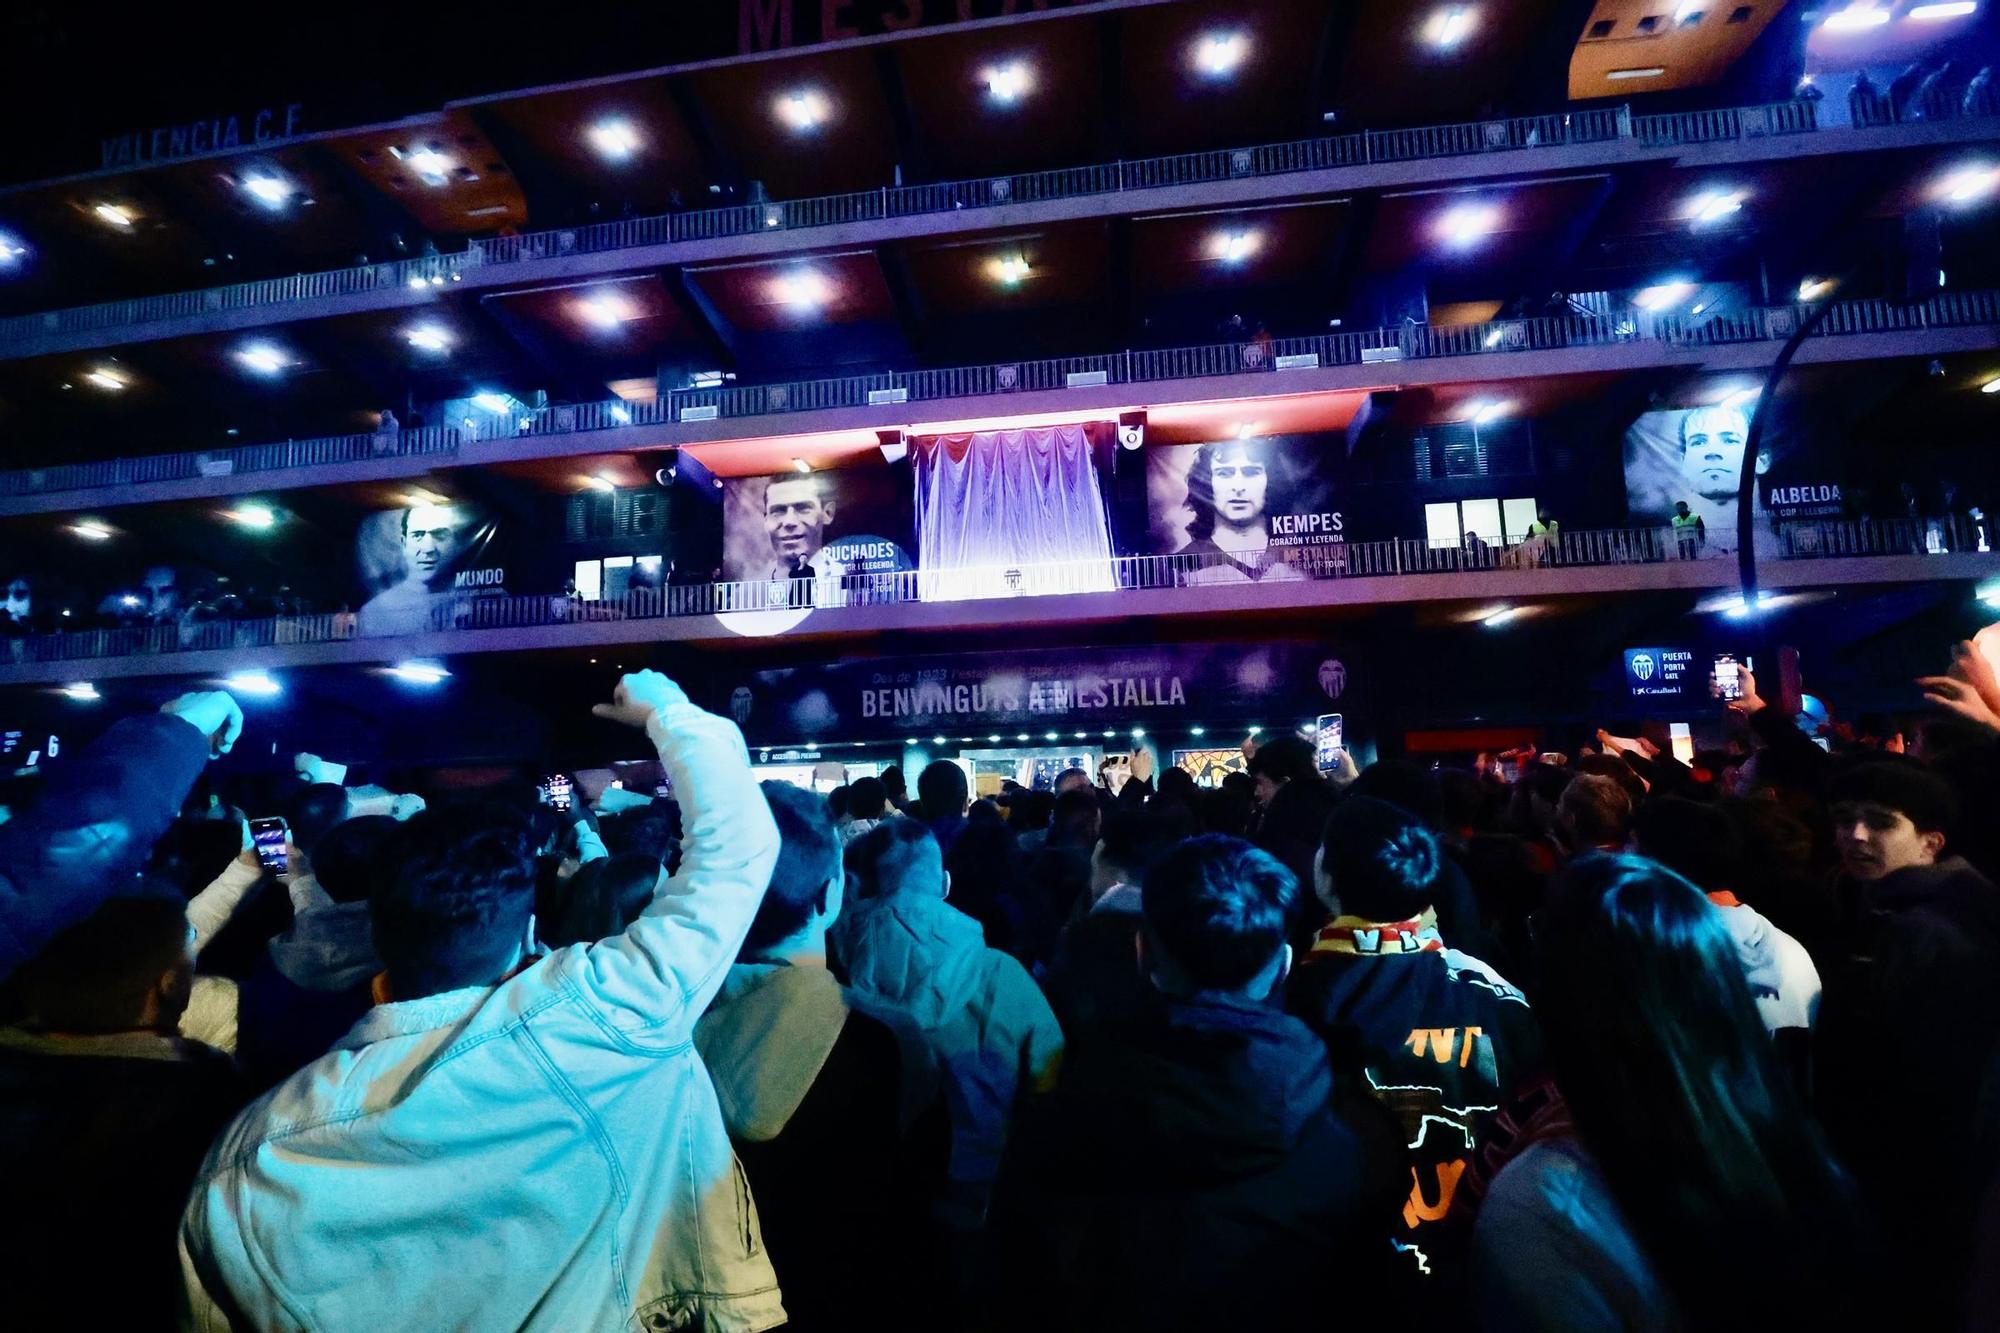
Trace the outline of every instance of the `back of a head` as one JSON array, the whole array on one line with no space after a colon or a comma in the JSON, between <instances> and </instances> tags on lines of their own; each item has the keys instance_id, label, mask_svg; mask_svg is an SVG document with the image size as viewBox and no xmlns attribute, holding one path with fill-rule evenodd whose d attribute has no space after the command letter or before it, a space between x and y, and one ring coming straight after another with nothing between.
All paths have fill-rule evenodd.
<instances>
[{"instance_id":1,"label":"back of a head","mask_svg":"<svg viewBox=\"0 0 2000 1333\"><path fill-rule=\"evenodd\" d=\"M873 777L862 777L849 786L847 813L850 818L856 820L876 820L884 817L887 804L887 791L881 779Z\"/></svg>"},{"instance_id":2,"label":"back of a head","mask_svg":"<svg viewBox=\"0 0 2000 1333\"><path fill-rule=\"evenodd\" d=\"M490 803L432 807L405 823L387 853L388 872L380 889L369 898L374 943L398 999L412 999L463 987L495 983L524 947L534 903L536 853L526 821L519 812Z\"/></svg>"},{"instance_id":3,"label":"back of a head","mask_svg":"<svg viewBox=\"0 0 2000 1333\"><path fill-rule=\"evenodd\" d=\"M1639 852L1687 879L1706 893L1739 888L1742 842L1735 821L1720 807L1677 797L1651 799L1636 810L1631 825Z\"/></svg>"},{"instance_id":4,"label":"back of a head","mask_svg":"<svg viewBox=\"0 0 2000 1333\"><path fill-rule=\"evenodd\" d=\"M1253 777L1262 776L1277 782L1318 780L1317 753L1313 744L1298 736L1287 735L1274 738L1260 745L1247 763L1247 770Z\"/></svg>"},{"instance_id":5,"label":"back of a head","mask_svg":"<svg viewBox=\"0 0 2000 1333\"><path fill-rule=\"evenodd\" d=\"M1081 790L1088 791L1095 785L1088 771L1078 767L1072 767L1064 770L1056 776L1052 786L1058 797L1072 790Z\"/></svg>"},{"instance_id":6,"label":"back of a head","mask_svg":"<svg viewBox=\"0 0 2000 1333\"><path fill-rule=\"evenodd\" d=\"M314 855L321 839L346 818L348 803L347 791L342 787L331 783L315 783L295 792L286 805L285 816L294 846L309 856Z\"/></svg>"},{"instance_id":7,"label":"back of a head","mask_svg":"<svg viewBox=\"0 0 2000 1333\"><path fill-rule=\"evenodd\" d=\"M1443 812L1443 800L1437 777L1429 768L1408 760L1391 759L1379 761L1362 772L1348 790L1353 794L1368 796L1395 806L1414 815L1429 829L1440 828Z\"/></svg>"},{"instance_id":8,"label":"back of a head","mask_svg":"<svg viewBox=\"0 0 2000 1333\"><path fill-rule=\"evenodd\" d=\"M1188 833L1184 822L1149 812L1115 811L1104 818L1097 854L1100 859L1117 870L1120 880L1127 884L1142 885L1150 872Z\"/></svg>"},{"instance_id":9,"label":"back of a head","mask_svg":"<svg viewBox=\"0 0 2000 1333\"><path fill-rule=\"evenodd\" d=\"M1793 1285L1840 1260L1838 1243L1851 1216L1849 1195L1774 1056L1727 925L1697 887L1660 865L1629 855L1589 855L1578 860L1557 882L1534 934L1540 981L1535 1004L1554 1075L1574 1111L1579 1133L1693 1327L1767 1327L1768 1318L1745 1322L1740 1301L1776 1306L1826 1295Z\"/></svg>"},{"instance_id":10,"label":"back of a head","mask_svg":"<svg viewBox=\"0 0 2000 1333\"><path fill-rule=\"evenodd\" d=\"M557 896L560 903L555 919L537 924L542 941L555 947L600 941L621 934L649 905L657 892L662 866L657 859L641 853L622 853L586 863L572 876Z\"/></svg>"},{"instance_id":11,"label":"back of a head","mask_svg":"<svg viewBox=\"0 0 2000 1333\"><path fill-rule=\"evenodd\" d=\"M1161 771L1156 782L1157 793L1164 800L1177 801L1184 804L1191 804L1201 790L1193 774L1175 764Z\"/></svg>"},{"instance_id":12,"label":"back of a head","mask_svg":"<svg viewBox=\"0 0 2000 1333\"><path fill-rule=\"evenodd\" d=\"M1437 839L1412 812L1374 797L1350 794L1337 806L1325 824L1320 849L1320 866L1334 900L1327 905L1341 914L1379 923L1412 920L1434 905L1443 855Z\"/></svg>"},{"instance_id":13,"label":"back of a head","mask_svg":"<svg viewBox=\"0 0 2000 1333\"><path fill-rule=\"evenodd\" d=\"M1958 816L1958 802L1949 783L1921 761L1903 756L1885 755L1858 761L1838 774L1829 792L1830 805L1877 805L1907 817L1920 832L1948 832Z\"/></svg>"},{"instance_id":14,"label":"back of a head","mask_svg":"<svg viewBox=\"0 0 2000 1333\"><path fill-rule=\"evenodd\" d=\"M1646 783L1624 758L1616 755L1595 754L1582 756L1576 760L1575 771L1580 775L1594 775L1611 779L1624 790L1631 804L1635 807L1647 797Z\"/></svg>"},{"instance_id":15,"label":"back of a head","mask_svg":"<svg viewBox=\"0 0 2000 1333\"><path fill-rule=\"evenodd\" d=\"M892 801L901 799L907 794L907 783L901 766L892 764L883 769L880 776L886 794Z\"/></svg>"},{"instance_id":16,"label":"back of a head","mask_svg":"<svg viewBox=\"0 0 2000 1333\"><path fill-rule=\"evenodd\" d=\"M1612 778L1593 774L1580 774L1569 783L1558 802L1558 812L1571 828L1580 847L1622 846L1628 836L1632 813L1632 801L1623 787Z\"/></svg>"},{"instance_id":17,"label":"back of a head","mask_svg":"<svg viewBox=\"0 0 2000 1333\"><path fill-rule=\"evenodd\" d=\"M1276 860L1243 840L1206 834L1183 842L1160 860L1146 877L1142 888L1142 912L1147 942L1164 957L1153 965L1156 981L1171 977L1177 989L1235 991L1247 986L1269 967L1286 939L1287 921L1298 891L1295 877Z\"/></svg>"},{"instance_id":18,"label":"back of a head","mask_svg":"<svg viewBox=\"0 0 2000 1333\"><path fill-rule=\"evenodd\" d=\"M1077 847L1087 849L1094 846L1099 832L1101 810L1094 789L1089 785L1064 791L1057 795L1051 820L1049 844Z\"/></svg>"},{"instance_id":19,"label":"back of a head","mask_svg":"<svg viewBox=\"0 0 2000 1333\"><path fill-rule=\"evenodd\" d=\"M329 831L320 841L313 854L313 872L322 890L337 903L359 902L368 898L384 877L383 856L399 831L398 821L387 815L369 815L345 820Z\"/></svg>"},{"instance_id":20,"label":"back of a head","mask_svg":"<svg viewBox=\"0 0 2000 1333\"><path fill-rule=\"evenodd\" d=\"M827 906L829 886L842 878L842 847L826 801L806 789L787 783L766 780L760 786L780 835L780 849L771 880L742 946L745 953L756 952L796 935L814 915Z\"/></svg>"},{"instance_id":21,"label":"back of a head","mask_svg":"<svg viewBox=\"0 0 2000 1333\"><path fill-rule=\"evenodd\" d=\"M82 1034L115 1032L136 1027L147 999L167 972L185 963L188 937L185 901L166 892L113 897L90 916L54 937L36 957L18 967L12 979L34 1023L45 1030Z\"/></svg>"},{"instance_id":22,"label":"back of a head","mask_svg":"<svg viewBox=\"0 0 2000 1333\"><path fill-rule=\"evenodd\" d=\"M926 766L918 778L918 798L924 817L928 819L944 819L964 815L969 799L969 785L963 769L950 761L938 760Z\"/></svg>"},{"instance_id":23,"label":"back of a head","mask_svg":"<svg viewBox=\"0 0 2000 1333\"><path fill-rule=\"evenodd\" d=\"M935 835L919 821L900 819L886 821L848 846L846 860L859 897L888 897L905 892L942 898L945 890L943 856Z\"/></svg>"}]
</instances>

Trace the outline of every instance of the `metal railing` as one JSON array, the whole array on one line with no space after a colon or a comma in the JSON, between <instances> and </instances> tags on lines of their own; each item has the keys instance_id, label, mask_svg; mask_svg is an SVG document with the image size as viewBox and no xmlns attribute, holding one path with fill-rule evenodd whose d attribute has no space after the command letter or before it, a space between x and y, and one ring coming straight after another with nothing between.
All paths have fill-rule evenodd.
<instances>
[{"instance_id":1,"label":"metal railing","mask_svg":"<svg viewBox=\"0 0 2000 1333\"><path fill-rule=\"evenodd\" d=\"M1420 325L1253 342L1139 350L978 366L898 371L770 384L673 391L648 402L610 400L493 414L482 411L455 426L291 440L275 443L0 472L0 497L48 494L404 457L463 457L465 444L530 435L558 435L668 425L713 414L719 419L868 407L871 393L900 390L910 403L1062 389L1073 375L1102 375L1108 385L1276 372L1279 357L1310 357L1318 367L1357 365L1371 359L1408 360L1653 343L1672 349L1785 339L1809 309L1787 304L1691 317L1647 317L1645 325L1611 316L1546 316L1455 326ZM2000 324L2000 291L1943 293L1908 307L1874 299L1838 302L1814 336L1821 337Z\"/></svg>"},{"instance_id":2,"label":"metal railing","mask_svg":"<svg viewBox=\"0 0 2000 1333\"><path fill-rule=\"evenodd\" d=\"M1165 555L998 567L844 575L802 580L722 582L637 590L617 599L586 601L564 594L491 595L439 594L423 621L381 638L715 615L844 611L886 605L1230 585L1252 581L1231 562L1205 555ZM1479 573L1525 576L1555 568L1638 566L1731 558L1684 540L1670 528L1636 527L1562 533L1558 539L1532 538L1511 545L1466 547L1409 539L1350 542L1283 552L1262 569L1259 582L1277 583ZM363 638L360 614L344 611L257 619L224 619L77 631L0 639L0 667L121 657L246 650L348 641ZM1984 525L1964 515L1927 519L1820 519L1777 522L1759 536L1769 560L1793 561L1870 556L1922 556L1983 550Z\"/></svg>"},{"instance_id":3,"label":"metal railing","mask_svg":"<svg viewBox=\"0 0 2000 1333\"><path fill-rule=\"evenodd\" d=\"M775 230L799 230L1120 192L1363 165L1623 141L1647 151L1724 141L1813 133L1822 129L1813 103L1797 101L1732 109L1635 115L1625 106L1394 130L1367 130L1327 137L967 180L891 187L803 199L734 205L471 240L463 251L240 283L234 285L0 318L0 349L54 335L85 333L224 311L271 307L407 287L436 287L462 280L467 269L664 244L745 236ZM1983 106L1928 118L1985 117L1992 109Z\"/></svg>"}]
</instances>

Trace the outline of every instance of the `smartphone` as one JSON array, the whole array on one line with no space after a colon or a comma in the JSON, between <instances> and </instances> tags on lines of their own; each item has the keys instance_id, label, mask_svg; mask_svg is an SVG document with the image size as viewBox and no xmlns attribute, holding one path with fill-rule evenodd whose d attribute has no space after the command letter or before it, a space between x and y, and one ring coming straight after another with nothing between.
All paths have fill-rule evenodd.
<instances>
[{"instance_id":1,"label":"smartphone","mask_svg":"<svg viewBox=\"0 0 2000 1333\"><path fill-rule=\"evenodd\" d=\"M1713 696L1726 702L1743 698L1742 672L1746 670L1754 671L1754 667L1747 657L1740 665L1733 654L1717 654L1714 659L1711 676Z\"/></svg>"},{"instance_id":2,"label":"smartphone","mask_svg":"<svg viewBox=\"0 0 2000 1333\"><path fill-rule=\"evenodd\" d=\"M280 817L253 818L249 824L252 840L260 865L268 871L282 875L288 871L287 845L289 840L289 831L286 821Z\"/></svg>"},{"instance_id":3,"label":"smartphone","mask_svg":"<svg viewBox=\"0 0 2000 1333\"><path fill-rule=\"evenodd\" d=\"M1317 720L1316 743L1317 767L1324 772L1339 767L1341 752L1344 747L1344 720L1341 714L1319 715Z\"/></svg>"},{"instance_id":4,"label":"smartphone","mask_svg":"<svg viewBox=\"0 0 2000 1333\"><path fill-rule=\"evenodd\" d=\"M572 809L574 796L573 784L567 776L560 774L548 776L539 786L540 799L559 813L567 813Z\"/></svg>"}]
</instances>

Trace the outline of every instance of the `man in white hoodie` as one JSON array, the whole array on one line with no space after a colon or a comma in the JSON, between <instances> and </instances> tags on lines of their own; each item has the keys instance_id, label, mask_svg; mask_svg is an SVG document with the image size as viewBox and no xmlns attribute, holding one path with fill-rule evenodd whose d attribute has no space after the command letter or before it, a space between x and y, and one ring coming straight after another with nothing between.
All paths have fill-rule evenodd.
<instances>
[{"instance_id":1,"label":"man in white hoodie","mask_svg":"<svg viewBox=\"0 0 2000 1333\"><path fill-rule=\"evenodd\" d=\"M385 966L373 1008L332 1050L251 1105L210 1149L181 1224L181 1261L195 1329L680 1329L757 1333L786 1319L747 1186L731 1151L714 1089L691 1040L696 1020L720 987L768 885L779 842L735 725L692 706L680 688L654 671L627 675L598 715L647 730L681 802L685 834L681 867L624 934L535 956L533 849L524 819L485 806L428 812L407 824L389 861L396 869L369 899L374 944Z\"/></svg>"}]
</instances>

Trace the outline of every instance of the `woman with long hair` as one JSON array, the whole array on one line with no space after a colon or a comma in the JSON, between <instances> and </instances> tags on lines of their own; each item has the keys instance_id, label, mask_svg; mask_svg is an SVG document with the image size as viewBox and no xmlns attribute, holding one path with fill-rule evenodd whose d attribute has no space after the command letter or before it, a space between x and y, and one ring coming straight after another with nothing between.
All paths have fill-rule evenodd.
<instances>
[{"instance_id":1,"label":"woman with long hair","mask_svg":"<svg viewBox=\"0 0 2000 1333\"><path fill-rule=\"evenodd\" d=\"M1575 862L1531 924L1541 985L1533 998L1552 1073L1567 1102L1573 1128L1530 1143L1497 1177L1479 1214L1475 1236L1475 1281L1482 1324L1488 1329L1824 1329L1864 1326L1879 1313L1880 1265L1854 1191L1792 1089L1758 1015L1727 927L1702 893L1672 871L1634 855L1592 855Z\"/></svg>"}]
</instances>

